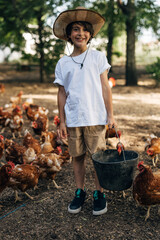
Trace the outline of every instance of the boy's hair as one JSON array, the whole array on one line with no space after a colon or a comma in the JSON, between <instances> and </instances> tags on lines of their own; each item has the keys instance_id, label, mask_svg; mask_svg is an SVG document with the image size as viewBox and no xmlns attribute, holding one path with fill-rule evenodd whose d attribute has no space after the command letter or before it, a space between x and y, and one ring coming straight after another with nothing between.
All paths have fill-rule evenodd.
<instances>
[{"instance_id":1,"label":"boy's hair","mask_svg":"<svg viewBox=\"0 0 160 240\"><path fill-rule=\"evenodd\" d=\"M93 37L94 32L92 24L88 23L90 22L81 21L77 21L75 22L71 22L71 23L67 25L66 30L66 34L68 39L68 43L69 41L72 45L73 43L70 37L69 37L71 34L72 28L74 24L78 24L79 25L84 26L85 29L89 32L90 32L91 37L90 38L88 42L87 41L87 45Z\"/></svg>"}]
</instances>

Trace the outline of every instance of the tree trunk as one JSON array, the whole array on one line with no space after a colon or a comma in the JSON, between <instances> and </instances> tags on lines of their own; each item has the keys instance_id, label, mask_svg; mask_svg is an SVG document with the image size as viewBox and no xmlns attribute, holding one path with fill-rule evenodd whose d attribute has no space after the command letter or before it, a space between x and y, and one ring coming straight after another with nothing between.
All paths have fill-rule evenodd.
<instances>
[{"instance_id":1,"label":"tree trunk","mask_svg":"<svg viewBox=\"0 0 160 240\"><path fill-rule=\"evenodd\" d=\"M128 0L128 2L126 6L121 0L118 0L117 2L123 13L126 17L126 27L127 37L126 56L126 85L129 86L136 86L137 84L136 61L135 58L135 40L136 24L136 11L134 3L134 0Z\"/></svg>"},{"instance_id":2,"label":"tree trunk","mask_svg":"<svg viewBox=\"0 0 160 240\"><path fill-rule=\"evenodd\" d=\"M112 60L113 48L114 30L114 18L115 20L114 11L114 0L110 0L108 4L108 6L110 10L112 13L108 26L107 34L108 38L107 51L107 57L109 64L113 65L112 64Z\"/></svg>"},{"instance_id":3,"label":"tree trunk","mask_svg":"<svg viewBox=\"0 0 160 240\"><path fill-rule=\"evenodd\" d=\"M110 32L108 28L108 37L107 52L107 58L110 65L112 65L112 56L113 52L112 54L113 50L113 41L114 37L111 31ZM109 26L108 27L109 29ZM112 26L111 27L112 29Z\"/></svg>"},{"instance_id":4,"label":"tree trunk","mask_svg":"<svg viewBox=\"0 0 160 240\"><path fill-rule=\"evenodd\" d=\"M130 21L126 21L127 39L126 58L126 86L136 86L137 84L137 76L136 69L135 52L135 29L131 26Z\"/></svg>"},{"instance_id":5,"label":"tree trunk","mask_svg":"<svg viewBox=\"0 0 160 240\"><path fill-rule=\"evenodd\" d=\"M43 83L44 81L44 45L42 37L43 23L42 19L41 18L42 16L40 11L40 13L38 17L38 32L39 38L38 51L40 55L40 82Z\"/></svg>"}]
</instances>

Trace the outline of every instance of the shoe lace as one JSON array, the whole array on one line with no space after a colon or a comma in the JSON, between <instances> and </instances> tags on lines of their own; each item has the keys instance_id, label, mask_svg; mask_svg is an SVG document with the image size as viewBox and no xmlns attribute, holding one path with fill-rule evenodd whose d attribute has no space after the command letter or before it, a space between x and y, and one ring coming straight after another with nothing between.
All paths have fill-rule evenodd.
<instances>
[{"instance_id":1,"label":"shoe lace","mask_svg":"<svg viewBox=\"0 0 160 240\"><path fill-rule=\"evenodd\" d=\"M102 196L98 196L98 191L96 190L93 195L94 199L97 200L98 200L98 197L102 198L100 197ZM103 198L105 198L105 194L103 193L102 197L103 195Z\"/></svg>"},{"instance_id":2,"label":"shoe lace","mask_svg":"<svg viewBox=\"0 0 160 240\"><path fill-rule=\"evenodd\" d=\"M95 191L93 196L96 201L98 198L98 191Z\"/></svg>"},{"instance_id":3,"label":"shoe lace","mask_svg":"<svg viewBox=\"0 0 160 240\"><path fill-rule=\"evenodd\" d=\"M77 189L76 194L76 198L80 198L81 189Z\"/></svg>"}]
</instances>

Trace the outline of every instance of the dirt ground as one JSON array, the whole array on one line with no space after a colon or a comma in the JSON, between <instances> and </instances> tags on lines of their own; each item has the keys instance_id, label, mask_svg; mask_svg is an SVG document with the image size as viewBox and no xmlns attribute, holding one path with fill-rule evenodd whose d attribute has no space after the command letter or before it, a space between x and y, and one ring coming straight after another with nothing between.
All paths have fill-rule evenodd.
<instances>
[{"instance_id":1,"label":"dirt ground","mask_svg":"<svg viewBox=\"0 0 160 240\"><path fill-rule=\"evenodd\" d=\"M20 193L23 202L14 202L14 193L12 189L5 189L0 196L0 205L2 205L0 212L0 239L5 240L19 240L23 239L28 240L49 240L53 239L62 240L137 240L152 239L159 240L160 230L160 217L158 214L158 206L151 208L150 217L145 223L144 219L146 214L147 208L143 207L137 207L132 195L132 187L126 190L126 198L124 199L121 192L111 192L104 189L108 203L108 212L104 215L96 217L92 215L92 204L94 187L93 168L92 160L87 159L86 182L87 199L81 212L75 216L67 212L67 207L74 195L75 187L72 164L65 164L56 177L56 182L63 188L57 189L53 186L47 189L47 181L39 180L38 189L28 191L29 194L35 197L33 201L27 198L24 194ZM112 89L113 95L113 103L115 118L118 125L118 130L121 130L122 134L121 140L124 145L126 150L132 150L138 152L139 159L150 165L154 171L151 160L144 151L145 142L148 136L153 133L160 137L160 88L155 87L154 81L139 67L139 86L135 87L124 87L124 69L115 66L112 73L109 74L115 77L117 85ZM48 108L50 121L49 130L54 130L53 117L56 113L57 105L56 99L57 89L52 85L52 80L48 83L40 84L26 73L4 72L2 67L1 70L0 82L4 82L6 90L4 94L0 96L0 107L9 102L10 96L14 96L22 89L24 93L22 99L23 103L27 97L32 97L35 103ZM26 128L34 135L30 123L24 114L24 123L22 136ZM107 148L115 148L117 140L113 138ZM10 132L7 128L3 135L7 138L11 138ZM23 137L21 138L15 138L17 142L22 143ZM23 75L26 80L28 75L28 82L23 82ZM5 162L4 155L0 161ZM160 161L156 167L160 168Z\"/></svg>"}]
</instances>

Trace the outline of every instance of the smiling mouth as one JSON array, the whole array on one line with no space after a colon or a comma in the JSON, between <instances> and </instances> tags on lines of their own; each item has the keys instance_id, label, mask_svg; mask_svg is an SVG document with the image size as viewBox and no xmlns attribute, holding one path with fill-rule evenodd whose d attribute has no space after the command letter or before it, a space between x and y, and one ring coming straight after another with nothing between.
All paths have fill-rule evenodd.
<instances>
[{"instance_id":1,"label":"smiling mouth","mask_svg":"<svg viewBox=\"0 0 160 240\"><path fill-rule=\"evenodd\" d=\"M80 38L76 38L77 41L84 41L85 39Z\"/></svg>"}]
</instances>

